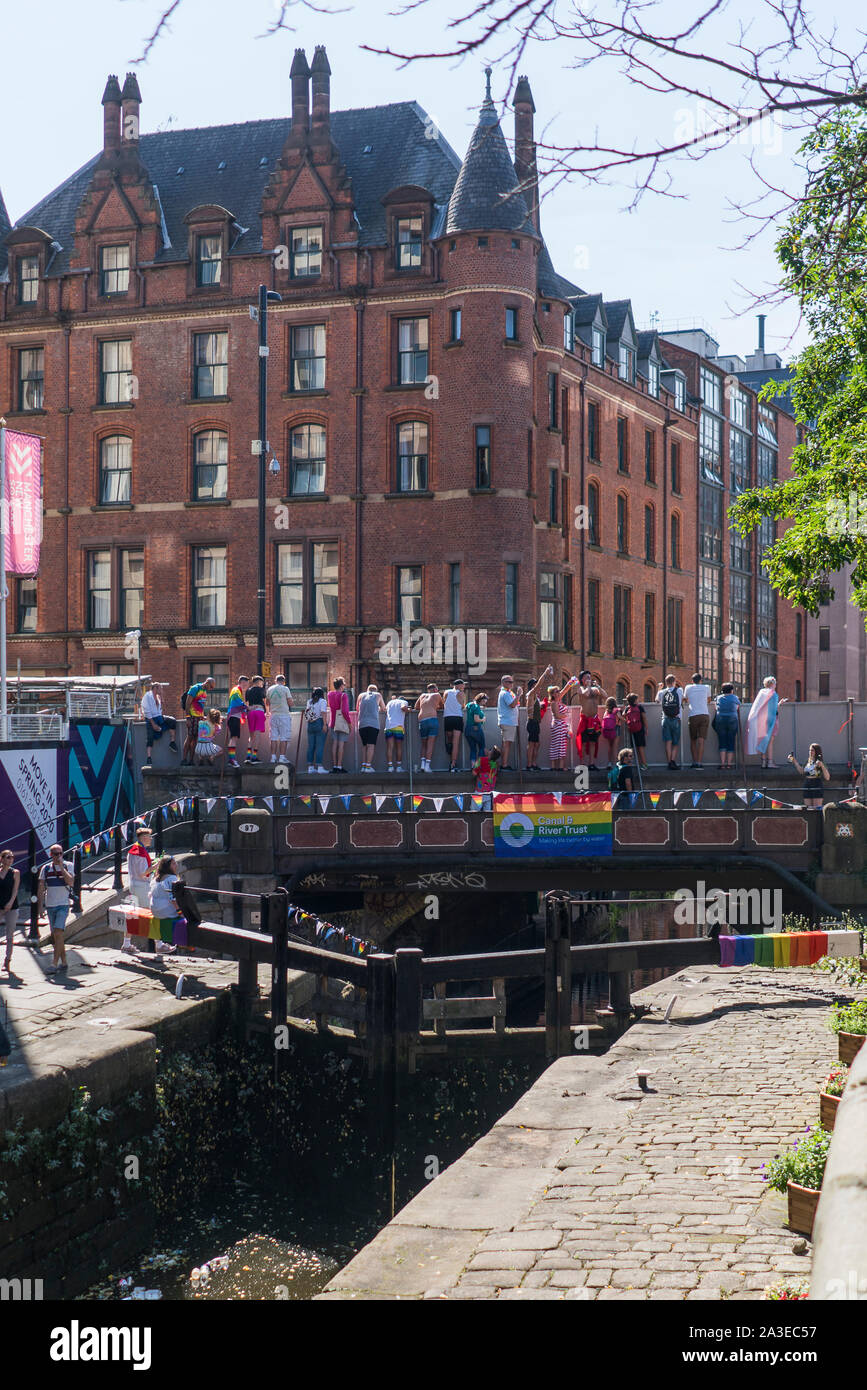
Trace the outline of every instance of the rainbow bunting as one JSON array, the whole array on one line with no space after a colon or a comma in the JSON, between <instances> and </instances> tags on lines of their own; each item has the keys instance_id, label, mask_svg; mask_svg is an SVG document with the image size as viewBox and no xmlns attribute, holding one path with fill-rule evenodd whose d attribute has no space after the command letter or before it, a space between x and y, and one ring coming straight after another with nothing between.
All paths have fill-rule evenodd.
<instances>
[{"instance_id":1,"label":"rainbow bunting","mask_svg":"<svg viewBox=\"0 0 867 1390\"><path fill-rule=\"evenodd\" d=\"M367 808L372 807L374 800L372 795L366 795L361 797L362 804Z\"/></svg>"},{"instance_id":2,"label":"rainbow bunting","mask_svg":"<svg viewBox=\"0 0 867 1390\"><path fill-rule=\"evenodd\" d=\"M648 792L648 794L652 807L655 809L658 805L661 798L661 792Z\"/></svg>"},{"instance_id":3,"label":"rainbow bunting","mask_svg":"<svg viewBox=\"0 0 867 1390\"><path fill-rule=\"evenodd\" d=\"M471 794L471 801L472 809L477 810L482 810L484 805L484 794Z\"/></svg>"},{"instance_id":4,"label":"rainbow bunting","mask_svg":"<svg viewBox=\"0 0 867 1390\"><path fill-rule=\"evenodd\" d=\"M412 806L414 811L418 811L421 806L424 799L423 795L414 794L411 799L412 801Z\"/></svg>"},{"instance_id":5,"label":"rainbow bunting","mask_svg":"<svg viewBox=\"0 0 867 1390\"><path fill-rule=\"evenodd\" d=\"M726 800L727 794L726 790L715 790L715 795L720 804L724 804Z\"/></svg>"},{"instance_id":6,"label":"rainbow bunting","mask_svg":"<svg viewBox=\"0 0 867 1390\"><path fill-rule=\"evenodd\" d=\"M312 795L308 794L302 794L298 796L298 800L302 806L308 807L312 805ZM287 798L281 798L281 808L283 802L287 801Z\"/></svg>"}]
</instances>

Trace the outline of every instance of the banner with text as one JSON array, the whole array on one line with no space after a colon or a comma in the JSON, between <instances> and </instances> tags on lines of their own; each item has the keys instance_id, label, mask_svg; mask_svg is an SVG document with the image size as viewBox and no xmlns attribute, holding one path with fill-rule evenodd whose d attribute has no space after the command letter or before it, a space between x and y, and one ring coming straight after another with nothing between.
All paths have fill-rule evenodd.
<instances>
[{"instance_id":1,"label":"banner with text","mask_svg":"<svg viewBox=\"0 0 867 1390\"><path fill-rule=\"evenodd\" d=\"M553 794L514 795L497 793L493 800L495 854L499 857L544 857L555 856L578 857L611 855L613 849L611 796L607 793L590 793L581 795Z\"/></svg>"}]
</instances>

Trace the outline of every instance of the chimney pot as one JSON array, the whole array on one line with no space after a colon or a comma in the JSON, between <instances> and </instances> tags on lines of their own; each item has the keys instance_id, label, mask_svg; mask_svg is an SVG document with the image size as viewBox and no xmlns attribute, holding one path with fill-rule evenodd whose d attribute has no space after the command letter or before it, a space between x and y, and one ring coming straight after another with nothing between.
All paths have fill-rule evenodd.
<instances>
[{"instance_id":1,"label":"chimney pot","mask_svg":"<svg viewBox=\"0 0 867 1390\"><path fill-rule=\"evenodd\" d=\"M292 94L292 132L296 137L309 131L310 123L309 94L310 71L304 50L298 47L295 53L290 71Z\"/></svg>"},{"instance_id":2,"label":"chimney pot","mask_svg":"<svg viewBox=\"0 0 867 1390\"><path fill-rule=\"evenodd\" d=\"M139 129L141 94L136 75L131 72L127 72L121 95L121 118L122 140L125 145L137 145L139 138Z\"/></svg>"},{"instance_id":3,"label":"chimney pot","mask_svg":"<svg viewBox=\"0 0 867 1390\"><path fill-rule=\"evenodd\" d=\"M113 74L108 77L102 98L102 103L104 110L104 141L103 154L114 154L119 150L121 139L121 105L122 95L117 76Z\"/></svg>"},{"instance_id":4,"label":"chimney pot","mask_svg":"<svg viewBox=\"0 0 867 1390\"><path fill-rule=\"evenodd\" d=\"M520 187L526 198L530 210L532 223L536 231L540 231L537 163L534 130L534 119L535 107L529 82L525 75L518 78L513 101L515 116L515 168Z\"/></svg>"},{"instance_id":5,"label":"chimney pot","mask_svg":"<svg viewBox=\"0 0 867 1390\"><path fill-rule=\"evenodd\" d=\"M326 132L330 130L330 77L331 71L324 45L318 45L315 50L310 70L312 79L312 125L315 130Z\"/></svg>"}]
</instances>

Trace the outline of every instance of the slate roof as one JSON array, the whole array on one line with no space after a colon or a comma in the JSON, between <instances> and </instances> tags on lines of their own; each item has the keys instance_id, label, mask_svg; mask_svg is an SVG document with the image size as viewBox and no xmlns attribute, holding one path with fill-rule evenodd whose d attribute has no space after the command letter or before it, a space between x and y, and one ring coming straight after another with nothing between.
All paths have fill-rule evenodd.
<instances>
[{"instance_id":1,"label":"slate roof","mask_svg":"<svg viewBox=\"0 0 867 1390\"><path fill-rule=\"evenodd\" d=\"M289 117L186 130L171 130L142 135L139 143L140 157L159 193L171 246L159 254L158 261L186 260L188 241L183 217L196 206L214 203L228 208L245 232L234 242L233 251L250 253L261 249L260 207L264 186L282 151L292 123ZM432 126L424 110L414 101L331 113L331 135L352 183L361 246L386 243L386 212L381 200L393 187L416 184L430 190L436 204L447 204L462 162L440 133L429 139ZM94 157L15 223L41 226L64 246L51 266L51 274L61 274L70 267L75 212L90 183L99 155Z\"/></svg>"},{"instance_id":2,"label":"slate roof","mask_svg":"<svg viewBox=\"0 0 867 1390\"><path fill-rule=\"evenodd\" d=\"M655 343L657 348L657 356L661 356L659 348L658 337L656 330L644 330L636 333L637 351L637 356L638 360L644 360L650 357Z\"/></svg>"},{"instance_id":3,"label":"slate roof","mask_svg":"<svg viewBox=\"0 0 867 1390\"><path fill-rule=\"evenodd\" d=\"M553 298L567 299L582 295L582 291L570 281L555 271L547 246L543 241L537 263L537 281L539 294Z\"/></svg>"},{"instance_id":4,"label":"slate roof","mask_svg":"<svg viewBox=\"0 0 867 1390\"><path fill-rule=\"evenodd\" d=\"M484 230L533 231L524 194L518 188L518 180L492 99L485 100L450 199L445 232L450 235L466 231Z\"/></svg>"},{"instance_id":5,"label":"slate roof","mask_svg":"<svg viewBox=\"0 0 867 1390\"><path fill-rule=\"evenodd\" d=\"M583 326L592 324L600 311L603 325L607 324L605 308L601 294L584 294L580 293L574 297L574 311L576 325Z\"/></svg>"},{"instance_id":6,"label":"slate roof","mask_svg":"<svg viewBox=\"0 0 867 1390\"><path fill-rule=\"evenodd\" d=\"M627 299L616 301L605 301L605 309L607 318L609 338L617 339L621 337L623 329L631 309L631 301Z\"/></svg>"},{"instance_id":7,"label":"slate roof","mask_svg":"<svg viewBox=\"0 0 867 1390\"><path fill-rule=\"evenodd\" d=\"M7 262L7 252L4 244L6 236L11 229L11 224L3 197L2 192L0 192L0 274L5 269Z\"/></svg>"},{"instance_id":8,"label":"slate roof","mask_svg":"<svg viewBox=\"0 0 867 1390\"><path fill-rule=\"evenodd\" d=\"M429 190L435 203L431 236L481 229L533 232L526 200L520 191L505 200L501 195L517 188L518 179L493 104L486 101L463 163L416 101L331 112L331 135L351 182L361 246L385 245L387 238L387 215L381 199L394 188L412 184ZM242 231L231 244L231 252L254 253L261 250L260 210L263 190L291 131L290 117L226 125L142 134L139 144L140 158L156 188L168 241L156 258L161 263L187 259L188 238L184 218L196 206L215 204L229 209ZM47 270L50 277L69 270L76 212L90 184L101 151L15 222L17 226L37 225L62 245ZM538 259L539 294L562 299L581 294L580 289L555 271L544 241ZM11 227L0 196L0 273L7 260L3 240Z\"/></svg>"}]
</instances>

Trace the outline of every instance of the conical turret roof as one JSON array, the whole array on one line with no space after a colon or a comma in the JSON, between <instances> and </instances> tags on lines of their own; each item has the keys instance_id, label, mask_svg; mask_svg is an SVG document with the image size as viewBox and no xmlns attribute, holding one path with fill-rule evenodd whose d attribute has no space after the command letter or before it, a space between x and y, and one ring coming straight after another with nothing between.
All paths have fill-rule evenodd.
<instances>
[{"instance_id":1,"label":"conical turret roof","mask_svg":"<svg viewBox=\"0 0 867 1390\"><path fill-rule=\"evenodd\" d=\"M474 230L500 230L533 232L525 196L518 188L518 180L493 101L488 88L479 118L450 199L445 231L445 235Z\"/></svg>"}]
</instances>

